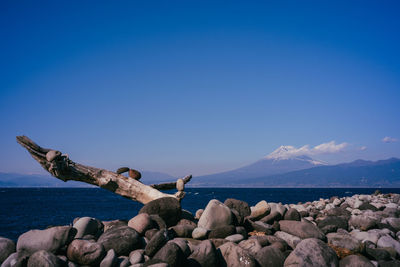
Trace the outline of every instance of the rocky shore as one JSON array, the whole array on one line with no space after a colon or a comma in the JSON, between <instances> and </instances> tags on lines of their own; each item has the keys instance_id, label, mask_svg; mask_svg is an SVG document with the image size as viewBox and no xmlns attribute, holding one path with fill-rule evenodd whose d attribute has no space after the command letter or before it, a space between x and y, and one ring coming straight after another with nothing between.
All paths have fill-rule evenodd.
<instances>
[{"instance_id":1,"label":"rocky shore","mask_svg":"<svg viewBox=\"0 0 400 267\"><path fill-rule=\"evenodd\" d=\"M400 266L400 207L400 194L381 194L377 192L372 195L355 195L351 197L323 199L311 202L286 205L261 201L251 208L246 202L235 199L226 199L224 203L214 199L203 210L199 210L194 214L182 209L178 201L170 197L155 200L145 205L136 216L129 220L102 221L88 217L76 218L71 225L51 227L43 230L32 230L20 235L16 243L4 237L0 237L0 259L1 267L17 266L99 266L103 267L132 266L208 266L392 266Z\"/></svg>"}]
</instances>

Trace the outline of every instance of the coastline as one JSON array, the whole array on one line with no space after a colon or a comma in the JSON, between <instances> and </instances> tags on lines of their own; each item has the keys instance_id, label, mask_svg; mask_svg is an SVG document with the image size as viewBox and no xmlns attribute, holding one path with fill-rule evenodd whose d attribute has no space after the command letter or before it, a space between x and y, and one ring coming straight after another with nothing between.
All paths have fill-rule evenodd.
<instances>
[{"instance_id":1,"label":"coastline","mask_svg":"<svg viewBox=\"0 0 400 267\"><path fill-rule=\"evenodd\" d=\"M314 266L338 266L361 263L365 266L394 266L399 263L400 247L400 221L399 194L381 194L377 193L370 195L365 194L316 200L304 203L284 204L262 200L250 207L245 201L229 198L223 203L215 199L209 201L203 210L198 210L193 214L181 208L180 203L170 198L158 199L143 206L137 215L126 221L122 220L104 221L89 217L76 218L70 225L51 227L44 230L32 230L21 235L16 243L8 239L0 239L0 245L8 244L9 249L4 263L19 262L23 265L48 259L57 266L68 264L102 266L109 261L114 264L109 266L149 266L153 264L167 264L171 266L240 266L247 262L251 266L302 266L308 259L312 259ZM83 252L90 249L96 251L89 256Z\"/></svg>"}]
</instances>

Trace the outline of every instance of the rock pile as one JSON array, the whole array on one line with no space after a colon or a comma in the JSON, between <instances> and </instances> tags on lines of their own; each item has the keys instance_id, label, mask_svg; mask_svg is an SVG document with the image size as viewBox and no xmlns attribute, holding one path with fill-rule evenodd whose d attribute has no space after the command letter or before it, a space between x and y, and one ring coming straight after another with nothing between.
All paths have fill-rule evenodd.
<instances>
[{"instance_id":1,"label":"rock pile","mask_svg":"<svg viewBox=\"0 0 400 267\"><path fill-rule=\"evenodd\" d=\"M181 209L180 203L173 198L164 198L155 200L147 204L128 222L119 220L103 222L93 218L85 217L75 219L72 225L52 227L44 230L31 230L21 235L16 244L10 239L0 237L0 267L23 266L33 267L40 266L99 266L103 267L148 266L208 266L384 266L400 266L400 194L377 194L371 195L358 195L342 198L335 197L312 202L286 205L261 201L251 208L246 202L235 199L228 199L223 203L215 199L210 201L204 210L197 211L195 217L189 212Z\"/></svg>"}]
</instances>

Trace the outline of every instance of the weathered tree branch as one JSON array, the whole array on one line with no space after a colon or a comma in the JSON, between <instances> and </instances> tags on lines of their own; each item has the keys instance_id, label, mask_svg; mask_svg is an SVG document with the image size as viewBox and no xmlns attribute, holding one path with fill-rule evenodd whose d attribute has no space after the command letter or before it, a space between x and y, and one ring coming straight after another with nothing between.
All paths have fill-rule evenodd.
<instances>
[{"instance_id":1,"label":"weathered tree branch","mask_svg":"<svg viewBox=\"0 0 400 267\"><path fill-rule=\"evenodd\" d=\"M177 182L170 182L170 183L152 184L150 186L158 190L166 190L175 189L177 186ZM192 176L193 175L189 175L182 178L184 184L188 183L191 180Z\"/></svg>"},{"instance_id":2,"label":"weathered tree branch","mask_svg":"<svg viewBox=\"0 0 400 267\"><path fill-rule=\"evenodd\" d=\"M122 196L145 204L155 199L163 197L172 197L180 199L185 195L180 189L175 195L162 193L156 189L173 189L172 185L177 186L177 183L167 183L169 186L162 186L166 184L148 186L132 178L113 172L103 169L87 166L77 163L76 163L69 159L68 155L62 154L58 151L41 147L25 136L17 136L17 142L25 148L26 148L33 158L47 171L55 177L65 182L70 180L79 181L98 186L113 192ZM191 175L185 177L183 180L187 182L191 180Z\"/></svg>"}]
</instances>

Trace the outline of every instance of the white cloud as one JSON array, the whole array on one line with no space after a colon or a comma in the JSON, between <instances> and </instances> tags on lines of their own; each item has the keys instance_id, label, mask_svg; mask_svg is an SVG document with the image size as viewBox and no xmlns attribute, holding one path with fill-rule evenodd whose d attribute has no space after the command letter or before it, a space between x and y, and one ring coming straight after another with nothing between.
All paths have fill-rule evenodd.
<instances>
[{"instance_id":1,"label":"white cloud","mask_svg":"<svg viewBox=\"0 0 400 267\"><path fill-rule=\"evenodd\" d=\"M334 140L329 142L325 143L312 147L309 145L305 145L299 148L292 146L282 146L277 149L267 156L266 158L270 158L275 159L277 158L286 159L304 155L309 156L323 154L330 154L342 152L348 145L347 143L336 144Z\"/></svg>"},{"instance_id":2,"label":"white cloud","mask_svg":"<svg viewBox=\"0 0 400 267\"><path fill-rule=\"evenodd\" d=\"M359 149L362 151L366 150L368 148L365 146L361 146Z\"/></svg>"},{"instance_id":3,"label":"white cloud","mask_svg":"<svg viewBox=\"0 0 400 267\"><path fill-rule=\"evenodd\" d=\"M349 145L347 143L335 144L335 141L330 141L332 142L324 143L323 143L314 147L312 150L313 154L327 154L340 152Z\"/></svg>"},{"instance_id":4,"label":"white cloud","mask_svg":"<svg viewBox=\"0 0 400 267\"><path fill-rule=\"evenodd\" d=\"M387 143L393 143L398 141L397 139L392 137L387 136L383 138L382 141L382 142Z\"/></svg>"}]
</instances>

